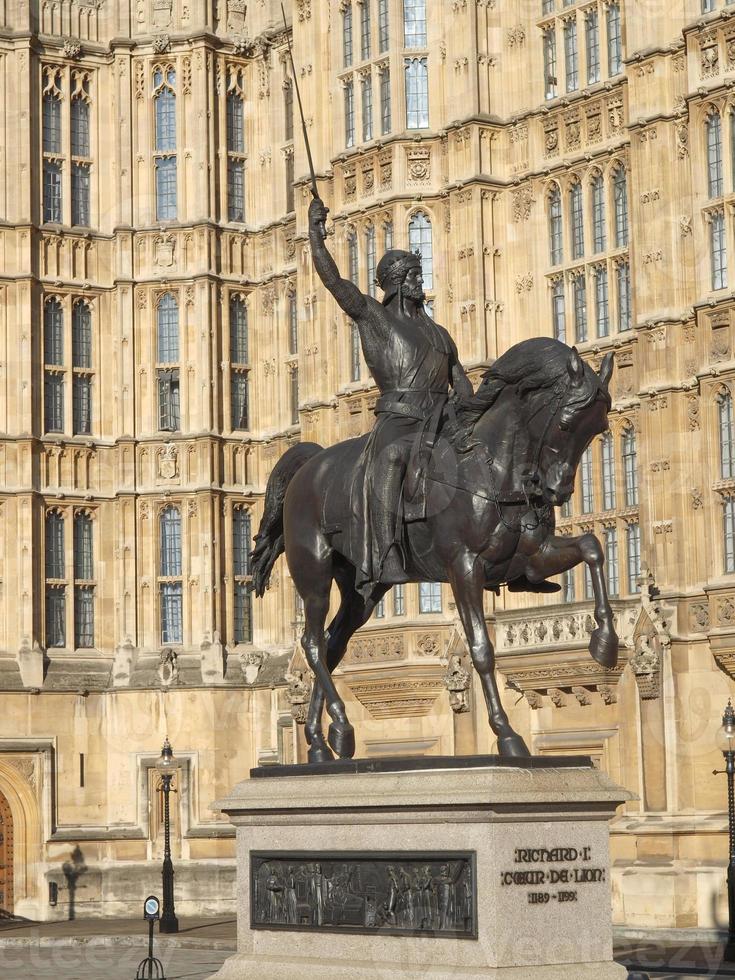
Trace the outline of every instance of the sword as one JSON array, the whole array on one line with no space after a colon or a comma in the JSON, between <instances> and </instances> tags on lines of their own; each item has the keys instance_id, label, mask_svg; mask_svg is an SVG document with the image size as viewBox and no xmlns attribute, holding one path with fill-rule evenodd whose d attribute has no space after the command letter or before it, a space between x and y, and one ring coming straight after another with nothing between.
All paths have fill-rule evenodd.
<instances>
[{"instance_id":1,"label":"sword","mask_svg":"<svg viewBox=\"0 0 735 980\"><path fill-rule=\"evenodd\" d=\"M292 69L293 84L296 92L303 133L311 179L311 192L314 199L320 199L318 190L313 162L300 92L297 79L290 37L288 30L284 7L282 2L281 4L282 14L286 35L289 57ZM324 222L320 222L320 230L324 240L327 236L326 228Z\"/></svg>"}]
</instances>

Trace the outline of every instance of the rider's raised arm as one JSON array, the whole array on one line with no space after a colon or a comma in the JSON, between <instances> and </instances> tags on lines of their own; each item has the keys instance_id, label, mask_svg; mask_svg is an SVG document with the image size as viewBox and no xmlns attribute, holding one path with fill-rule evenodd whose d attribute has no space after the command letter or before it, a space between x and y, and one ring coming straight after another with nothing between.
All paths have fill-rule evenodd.
<instances>
[{"instance_id":1,"label":"rider's raised arm","mask_svg":"<svg viewBox=\"0 0 735 980\"><path fill-rule=\"evenodd\" d=\"M319 198L315 198L311 203L309 210L309 237L313 261L318 274L323 283L334 297L341 308L350 318L357 319L365 312L367 304L366 298L355 284L341 277L335 261L326 247L323 232L324 225L328 210Z\"/></svg>"}]
</instances>

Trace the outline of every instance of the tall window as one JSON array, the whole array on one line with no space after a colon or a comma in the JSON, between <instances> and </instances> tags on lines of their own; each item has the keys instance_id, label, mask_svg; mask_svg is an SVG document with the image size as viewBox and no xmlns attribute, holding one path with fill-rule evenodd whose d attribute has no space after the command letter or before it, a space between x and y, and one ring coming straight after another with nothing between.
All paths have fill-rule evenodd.
<instances>
[{"instance_id":1,"label":"tall window","mask_svg":"<svg viewBox=\"0 0 735 980\"><path fill-rule=\"evenodd\" d=\"M638 522L631 522L627 527L626 533L627 545L628 573L628 593L635 594L640 591L640 587L639 582L641 569L640 554L640 526Z\"/></svg>"},{"instance_id":2,"label":"tall window","mask_svg":"<svg viewBox=\"0 0 735 980\"><path fill-rule=\"evenodd\" d=\"M94 646L94 592L93 523L89 513L77 512L74 518L74 638L75 648L89 648Z\"/></svg>"},{"instance_id":3,"label":"tall window","mask_svg":"<svg viewBox=\"0 0 735 980\"><path fill-rule=\"evenodd\" d=\"M587 59L587 84L593 84L599 81L601 76L600 55L599 15L596 7L586 12L585 21L586 51Z\"/></svg>"},{"instance_id":4,"label":"tall window","mask_svg":"<svg viewBox=\"0 0 735 980\"><path fill-rule=\"evenodd\" d=\"M619 575L617 529L614 527L607 527L604 531L605 566L608 594L613 597L619 595Z\"/></svg>"},{"instance_id":5,"label":"tall window","mask_svg":"<svg viewBox=\"0 0 735 980\"><path fill-rule=\"evenodd\" d=\"M394 238L393 231L393 222L390 220L384 224L384 250L386 251L393 248L393 242Z\"/></svg>"},{"instance_id":6,"label":"tall window","mask_svg":"<svg viewBox=\"0 0 735 980\"><path fill-rule=\"evenodd\" d=\"M393 587L393 616L400 616L405 615L405 587L402 583Z\"/></svg>"},{"instance_id":7,"label":"tall window","mask_svg":"<svg viewBox=\"0 0 735 980\"><path fill-rule=\"evenodd\" d=\"M92 409L91 402L92 380L92 357L91 353L92 341L91 309L84 301L79 301L74 304L72 319L72 359L73 381L73 433L78 434L91 434Z\"/></svg>"},{"instance_id":8,"label":"tall window","mask_svg":"<svg viewBox=\"0 0 735 980\"><path fill-rule=\"evenodd\" d=\"M45 525L46 636L46 646L57 648L66 646L66 590L64 517L56 511L51 511L46 514Z\"/></svg>"},{"instance_id":9,"label":"tall window","mask_svg":"<svg viewBox=\"0 0 735 980\"><path fill-rule=\"evenodd\" d=\"M291 141L294 137L294 102L293 83L290 77L284 79L283 91L284 111L284 140Z\"/></svg>"},{"instance_id":10,"label":"tall window","mask_svg":"<svg viewBox=\"0 0 735 980\"><path fill-rule=\"evenodd\" d=\"M183 596L181 514L177 507L168 506L161 511L159 519L159 538L160 544L159 565L160 627L162 644L181 644L183 640L183 612L182 608Z\"/></svg>"},{"instance_id":11,"label":"tall window","mask_svg":"<svg viewBox=\"0 0 735 980\"><path fill-rule=\"evenodd\" d=\"M595 308L597 336L601 338L609 335L609 301L607 268L604 266L598 266L595 270L594 274L595 278Z\"/></svg>"},{"instance_id":12,"label":"tall window","mask_svg":"<svg viewBox=\"0 0 735 980\"><path fill-rule=\"evenodd\" d=\"M350 380L353 382L359 381L361 377L361 344L359 330L354 321L349 321L350 329Z\"/></svg>"},{"instance_id":13,"label":"tall window","mask_svg":"<svg viewBox=\"0 0 735 980\"><path fill-rule=\"evenodd\" d=\"M558 185L554 185L549 196L549 228L550 250L550 260L552 265L559 265L563 260L562 206L561 197L561 192Z\"/></svg>"},{"instance_id":14,"label":"tall window","mask_svg":"<svg viewBox=\"0 0 735 980\"><path fill-rule=\"evenodd\" d=\"M566 338L565 299L563 278L559 277L553 282L552 289L552 313L553 333L554 339L558 340L565 344Z\"/></svg>"},{"instance_id":15,"label":"tall window","mask_svg":"<svg viewBox=\"0 0 735 980\"><path fill-rule=\"evenodd\" d=\"M345 144L348 148L354 146L355 140L354 94L354 87L353 80L350 79L345 82L344 91L344 110L345 132Z\"/></svg>"},{"instance_id":16,"label":"tall window","mask_svg":"<svg viewBox=\"0 0 735 980\"><path fill-rule=\"evenodd\" d=\"M721 469L721 478L730 480L735 474L735 425L733 417L733 406L732 397L729 391L723 390L718 396L719 408L719 434Z\"/></svg>"},{"instance_id":17,"label":"tall window","mask_svg":"<svg viewBox=\"0 0 735 980\"><path fill-rule=\"evenodd\" d=\"M586 288L586 280L583 272L573 277L572 284L574 306L575 338L577 343L585 342L588 338L587 311Z\"/></svg>"},{"instance_id":18,"label":"tall window","mask_svg":"<svg viewBox=\"0 0 735 980\"><path fill-rule=\"evenodd\" d=\"M597 174L593 180L592 185L593 227L594 248L595 252L604 251L607 247L606 240L605 205L604 182L601 174Z\"/></svg>"},{"instance_id":19,"label":"tall window","mask_svg":"<svg viewBox=\"0 0 735 980\"><path fill-rule=\"evenodd\" d=\"M708 13L714 11L715 7L715 0L701 0L701 7L702 13Z\"/></svg>"},{"instance_id":20,"label":"tall window","mask_svg":"<svg viewBox=\"0 0 735 980\"><path fill-rule=\"evenodd\" d=\"M623 469L625 489L625 506L636 506L638 502L637 446L635 431L631 428L627 428L623 434L622 441L622 447Z\"/></svg>"},{"instance_id":21,"label":"tall window","mask_svg":"<svg viewBox=\"0 0 735 980\"><path fill-rule=\"evenodd\" d=\"M348 3L344 10L343 15L343 66L348 67L352 65L353 59L353 43L352 20L352 8L351 3Z\"/></svg>"},{"instance_id":22,"label":"tall window","mask_svg":"<svg viewBox=\"0 0 735 980\"><path fill-rule=\"evenodd\" d=\"M46 432L62 432L64 428L64 329L63 312L61 304L57 299L53 298L46 302L44 309L44 427Z\"/></svg>"},{"instance_id":23,"label":"tall window","mask_svg":"<svg viewBox=\"0 0 735 980\"><path fill-rule=\"evenodd\" d=\"M607 9L608 68L609 75L613 76L622 72L623 63L622 44L621 13L619 3L615 2L610 4Z\"/></svg>"},{"instance_id":24,"label":"tall window","mask_svg":"<svg viewBox=\"0 0 735 980\"><path fill-rule=\"evenodd\" d=\"M590 570L589 566L585 564L584 569L584 596L585 600L590 600L594 598L594 589Z\"/></svg>"},{"instance_id":25,"label":"tall window","mask_svg":"<svg viewBox=\"0 0 735 980\"><path fill-rule=\"evenodd\" d=\"M375 227L369 224L365 234L365 247L366 267L367 289L370 296L374 298L376 295L376 240Z\"/></svg>"},{"instance_id":26,"label":"tall window","mask_svg":"<svg viewBox=\"0 0 735 980\"><path fill-rule=\"evenodd\" d=\"M563 31L564 37L565 63L566 91L569 92L574 91L579 88L578 40L576 19L572 18L565 22Z\"/></svg>"},{"instance_id":27,"label":"tall window","mask_svg":"<svg viewBox=\"0 0 735 980\"><path fill-rule=\"evenodd\" d=\"M409 251L420 253L424 286L428 290L433 289L433 243L431 222L427 215L422 212L416 212L409 221Z\"/></svg>"},{"instance_id":28,"label":"tall window","mask_svg":"<svg viewBox=\"0 0 735 980\"><path fill-rule=\"evenodd\" d=\"M580 465L581 483L582 513L590 513L594 511L594 497L593 466L592 447L588 447L582 455Z\"/></svg>"},{"instance_id":29,"label":"tall window","mask_svg":"<svg viewBox=\"0 0 735 980\"><path fill-rule=\"evenodd\" d=\"M404 18L404 47L409 48L423 48L427 46L426 0L403 0Z\"/></svg>"},{"instance_id":30,"label":"tall window","mask_svg":"<svg viewBox=\"0 0 735 980\"><path fill-rule=\"evenodd\" d=\"M392 126L392 113L390 71L387 63L382 69L380 75L380 101L381 123L381 133L384 135L390 133Z\"/></svg>"},{"instance_id":31,"label":"tall window","mask_svg":"<svg viewBox=\"0 0 735 980\"><path fill-rule=\"evenodd\" d=\"M612 434L609 432L602 437L602 467L603 489L603 509L608 510L615 509L616 504L615 464L614 457L614 446Z\"/></svg>"},{"instance_id":32,"label":"tall window","mask_svg":"<svg viewBox=\"0 0 735 980\"><path fill-rule=\"evenodd\" d=\"M562 573L562 601L566 603L573 603L575 600L575 579L573 569Z\"/></svg>"},{"instance_id":33,"label":"tall window","mask_svg":"<svg viewBox=\"0 0 735 980\"><path fill-rule=\"evenodd\" d=\"M369 75L361 80L362 108L362 138L363 142L370 141L373 137L373 98L372 77ZM367 2L364 2L363 8L367 8Z\"/></svg>"},{"instance_id":34,"label":"tall window","mask_svg":"<svg viewBox=\"0 0 735 980\"><path fill-rule=\"evenodd\" d=\"M230 70L226 105L227 113L227 170L228 220L233 221L244 221L245 201L245 181L244 177L245 157L243 75L241 70Z\"/></svg>"},{"instance_id":35,"label":"tall window","mask_svg":"<svg viewBox=\"0 0 735 980\"><path fill-rule=\"evenodd\" d=\"M290 292L288 298L289 328L289 354L295 354L298 352L298 317L297 298L295 292Z\"/></svg>"},{"instance_id":36,"label":"tall window","mask_svg":"<svg viewBox=\"0 0 735 980\"><path fill-rule=\"evenodd\" d=\"M252 641L252 616L251 595L248 588L250 577L249 553L251 546L251 516L245 508L236 506L233 510L233 567L234 589L234 643L247 643Z\"/></svg>"},{"instance_id":37,"label":"tall window","mask_svg":"<svg viewBox=\"0 0 735 980\"><path fill-rule=\"evenodd\" d=\"M285 179L285 185L286 209L287 213L292 213L295 209L294 168L294 154L293 147L288 147L285 151L284 155L285 169L284 167Z\"/></svg>"},{"instance_id":38,"label":"tall window","mask_svg":"<svg viewBox=\"0 0 735 980\"><path fill-rule=\"evenodd\" d=\"M375 605L374 614L376 619L380 619L385 618L385 596L379 600L379 602Z\"/></svg>"},{"instance_id":39,"label":"tall window","mask_svg":"<svg viewBox=\"0 0 735 980\"><path fill-rule=\"evenodd\" d=\"M428 58L414 58L405 60L406 98L406 124L408 129L429 128Z\"/></svg>"},{"instance_id":40,"label":"tall window","mask_svg":"<svg viewBox=\"0 0 735 980\"><path fill-rule=\"evenodd\" d=\"M574 183L570 190L570 206L572 229L572 255L573 259L583 258L584 252L583 198L582 184L578 183Z\"/></svg>"},{"instance_id":41,"label":"tall window","mask_svg":"<svg viewBox=\"0 0 735 980\"><path fill-rule=\"evenodd\" d=\"M62 223L62 175L63 167L62 144L62 81L60 69L48 67L44 72L43 115L42 125L43 137L43 221Z\"/></svg>"},{"instance_id":42,"label":"tall window","mask_svg":"<svg viewBox=\"0 0 735 980\"><path fill-rule=\"evenodd\" d=\"M724 501L723 515L724 519L724 544L725 572L730 573L735 572L735 499L730 497Z\"/></svg>"},{"instance_id":43,"label":"tall window","mask_svg":"<svg viewBox=\"0 0 735 980\"><path fill-rule=\"evenodd\" d=\"M159 67L154 70L155 149L154 154L156 197L156 216L158 220L175 220L177 216L177 183L175 70L169 66L164 69Z\"/></svg>"},{"instance_id":44,"label":"tall window","mask_svg":"<svg viewBox=\"0 0 735 980\"><path fill-rule=\"evenodd\" d=\"M159 302L157 312L157 366L159 409L159 429L169 431L178 431L180 427L179 366L179 314L177 301L171 293L164 293Z\"/></svg>"},{"instance_id":45,"label":"tall window","mask_svg":"<svg viewBox=\"0 0 735 980\"><path fill-rule=\"evenodd\" d=\"M389 46L389 0L378 0L378 44L380 53L387 51Z\"/></svg>"},{"instance_id":46,"label":"tall window","mask_svg":"<svg viewBox=\"0 0 735 980\"><path fill-rule=\"evenodd\" d=\"M556 36L555 28L552 26L543 31L543 52L544 64L545 96L546 100L554 99L558 95Z\"/></svg>"},{"instance_id":47,"label":"tall window","mask_svg":"<svg viewBox=\"0 0 735 980\"><path fill-rule=\"evenodd\" d=\"M631 296L630 281L630 265L628 261L619 262L616 269L617 303L618 308L619 330L622 331L629 330L632 325Z\"/></svg>"},{"instance_id":48,"label":"tall window","mask_svg":"<svg viewBox=\"0 0 735 980\"><path fill-rule=\"evenodd\" d=\"M361 30L361 60L369 59L371 54L371 27L370 4L373 0L363 0L360 10Z\"/></svg>"},{"instance_id":49,"label":"tall window","mask_svg":"<svg viewBox=\"0 0 735 980\"><path fill-rule=\"evenodd\" d=\"M419 584L419 611L421 614L430 613L440 613L442 610L441 587L441 583L431 583L423 582Z\"/></svg>"},{"instance_id":50,"label":"tall window","mask_svg":"<svg viewBox=\"0 0 735 980\"><path fill-rule=\"evenodd\" d=\"M710 197L717 197L723 194L723 166L722 151L721 118L718 112L713 112L708 118L706 123L708 178L708 192Z\"/></svg>"},{"instance_id":51,"label":"tall window","mask_svg":"<svg viewBox=\"0 0 735 980\"><path fill-rule=\"evenodd\" d=\"M289 366L290 372L290 398L291 412L290 419L291 425L297 425L299 422L299 401L300 399L298 366L295 362Z\"/></svg>"},{"instance_id":52,"label":"tall window","mask_svg":"<svg viewBox=\"0 0 735 980\"><path fill-rule=\"evenodd\" d=\"M723 289L727 287L728 278L727 261L727 249L725 235L724 211L717 211L709 215L710 223L711 282L713 290Z\"/></svg>"},{"instance_id":53,"label":"tall window","mask_svg":"<svg viewBox=\"0 0 735 980\"><path fill-rule=\"evenodd\" d=\"M629 234L628 210L627 175L625 168L621 166L616 171L613 178L613 189L615 216L615 243L618 248L627 246Z\"/></svg>"},{"instance_id":54,"label":"tall window","mask_svg":"<svg viewBox=\"0 0 735 980\"><path fill-rule=\"evenodd\" d=\"M248 316L246 304L242 297L233 294L230 299L230 350L231 372L231 409L232 429L249 429L248 371L249 357Z\"/></svg>"},{"instance_id":55,"label":"tall window","mask_svg":"<svg viewBox=\"0 0 735 980\"><path fill-rule=\"evenodd\" d=\"M91 164L90 131L89 77L86 73L73 72L74 90L71 103L71 134L72 224L86 227L90 226L90 176Z\"/></svg>"},{"instance_id":56,"label":"tall window","mask_svg":"<svg viewBox=\"0 0 735 980\"><path fill-rule=\"evenodd\" d=\"M359 263L357 235L352 231L347 238L348 264L348 272L350 281L359 287Z\"/></svg>"}]
</instances>

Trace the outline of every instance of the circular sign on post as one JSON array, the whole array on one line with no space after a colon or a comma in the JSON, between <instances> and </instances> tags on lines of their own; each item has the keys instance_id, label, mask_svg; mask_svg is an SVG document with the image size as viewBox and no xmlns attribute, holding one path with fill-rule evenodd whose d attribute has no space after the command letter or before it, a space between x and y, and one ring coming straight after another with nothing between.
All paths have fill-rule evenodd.
<instances>
[{"instance_id":1,"label":"circular sign on post","mask_svg":"<svg viewBox=\"0 0 735 980\"><path fill-rule=\"evenodd\" d=\"M144 918L150 921L158 920L160 916L160 901L154 896L149 896L144 903Z\"/></svg>"}]
</instances>

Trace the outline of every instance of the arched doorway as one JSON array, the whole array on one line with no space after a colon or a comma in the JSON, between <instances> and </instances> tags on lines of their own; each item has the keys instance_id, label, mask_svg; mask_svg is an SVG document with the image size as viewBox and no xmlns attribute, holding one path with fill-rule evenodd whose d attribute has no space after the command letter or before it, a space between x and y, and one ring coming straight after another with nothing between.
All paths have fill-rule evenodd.
<instances>
[{"instance_id":1,"label":"arched doorway","mask_svg":"<svg viewBox=\"0 0 735 980\"><path fill-rule=\"evenodd\" d=\"M14 903L13 896L13 822L10 806L4 795L0 792L0 917L13 914Z\"/></svg>"}]
</instances>

